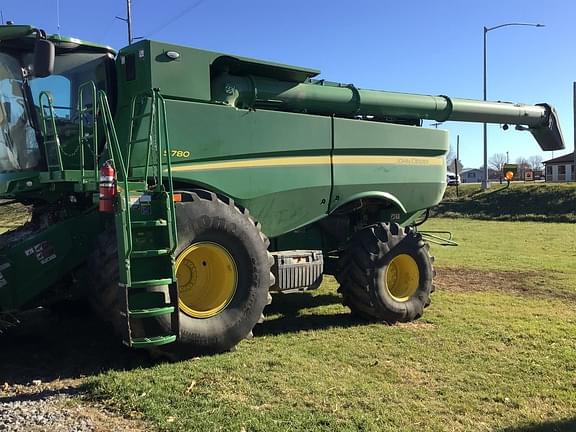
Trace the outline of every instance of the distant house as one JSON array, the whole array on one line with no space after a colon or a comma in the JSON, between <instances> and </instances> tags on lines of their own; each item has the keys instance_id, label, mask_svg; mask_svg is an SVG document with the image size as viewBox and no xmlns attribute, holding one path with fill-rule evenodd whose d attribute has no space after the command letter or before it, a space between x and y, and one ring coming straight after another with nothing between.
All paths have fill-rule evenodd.
<instances>
[{"instance_id":1,"label":"distant house","mask_svg":"<svg viewBox=\"0 0 576 432\"><path fill-rule=\"evenodd\" d=\"M460 175L462 183L474 183L481 182L484 176L483 175L483 170L481 169L474 168L470 168L468 169L463 169Z\"/></svg>"},{"instance_id":2,"label":"distant house","mask_svg":"<svg viewBox=\"0 0 576 432\"><path fill-rule=\"evenodd\" d=\"M543 162L545 166L545 174L547 182L559 182L574 181L576 172L574 162L575 160L573 151L572 153L557 157Z\"/></svg>"}]
</instances>

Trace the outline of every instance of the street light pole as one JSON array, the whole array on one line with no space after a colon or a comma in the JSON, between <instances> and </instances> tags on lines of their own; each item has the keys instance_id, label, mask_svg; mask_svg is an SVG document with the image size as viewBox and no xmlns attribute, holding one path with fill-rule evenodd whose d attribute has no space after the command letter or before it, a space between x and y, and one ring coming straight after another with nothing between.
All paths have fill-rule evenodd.
<instances>
[{"instance_id":1,"label":"street light pole","mask_svg":"<svg viewBox=\"0 0 576 432\"><path fill-rule=\"evenodd\" d=\"M523 23L507 23L491 27L483 27L483 79L483 100L487 101L487 33L490 31L509 26L520 26L543 27L545 26L543 24ZM483 123L483 159L484 163L483 170L483 177L481 187L484 190L488 189L490 185L488 178L488 156L487 133L487 123Z\"/></svg>"}]
</instances>

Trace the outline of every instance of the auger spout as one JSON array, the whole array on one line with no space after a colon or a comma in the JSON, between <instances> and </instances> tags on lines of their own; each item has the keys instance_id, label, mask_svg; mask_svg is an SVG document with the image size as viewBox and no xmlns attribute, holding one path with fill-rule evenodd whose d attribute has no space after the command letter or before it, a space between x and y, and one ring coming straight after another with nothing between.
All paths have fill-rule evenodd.
<instances>
[{"instance_id":1,"label":"auger spout","mask_svg":"<svg viewBox=\"0 0 576 432\"><path fill-rule=\"evenodd\" d=\"M529 130L543 150L559 150L565 147L556 112L549 104L530 105L506 102L499 102L454 98L442 95L435 96L359 89L355 86L327 82L319 80L309 80L305 82L291 82L250 75L241 76L224 73L212 80L212 99L240 108L267 109L346 117L370 117L377 121L410 121L418 123L422 120L475 122L514 125L520 130Z\"/></svg>"}]
</instances>

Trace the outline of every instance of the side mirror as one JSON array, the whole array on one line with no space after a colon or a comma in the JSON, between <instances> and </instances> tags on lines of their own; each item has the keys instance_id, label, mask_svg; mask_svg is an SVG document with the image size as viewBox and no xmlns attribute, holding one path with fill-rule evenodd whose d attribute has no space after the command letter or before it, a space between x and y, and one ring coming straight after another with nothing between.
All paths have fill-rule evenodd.
<instances>
[{"instance_id":1,"label":"side mirror","mask_svg":"<svg viewBox=\"0 0 576 432\"><path fill-rule=\"evenodd\" d=\"M49 76L53 73L55 54L55 45L50 41L42 39L37 39L35 44L34 57L33 72L34 76L41 78Z\"/></svg>"}]
</instances>

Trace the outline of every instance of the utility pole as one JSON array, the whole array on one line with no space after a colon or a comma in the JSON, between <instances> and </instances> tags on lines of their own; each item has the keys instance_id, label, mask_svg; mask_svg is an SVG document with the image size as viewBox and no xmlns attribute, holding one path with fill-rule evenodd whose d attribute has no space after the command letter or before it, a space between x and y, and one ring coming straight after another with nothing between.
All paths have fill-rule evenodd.
<instances>
[{"instance_id":1,"label":"utility pole","mask_svg":"<svg viewBox=\"0 0 576 432\"><path fill-rule=\"evenodd\" d=\"M132 33L132 28L131 7L131 0L126 0L127 16L126 18L116 16L115 18L125 22L127 23L128 35L128 41L129 45L131 45L133 40Z\"/></svg>"},{"instance_id":2,"label":"utility pole","mask_svg":"<svg viewBox=\"0 0 576 432\"><path fill-rule=\"evenodd\" d=\"M574 163L572 166L572 176L574 181L576 181L576 82L574 82L573 87L573 108L574 122L575 120L574 127L574 155L573 153L574 159Z\"/></svg>"},{"instance_id":3,"label":"utility pole","mask_svg":"<svg viewBox=\"0 0 576 432\"><path fill-rule=\"evenodd\" d=\"M458 172L459 156L459 152L460 138L458 134L457 137L456 156L455 166L456 184L456 192L457 198L459 195L459 181Z\"/></svg>"}]
</instances>

